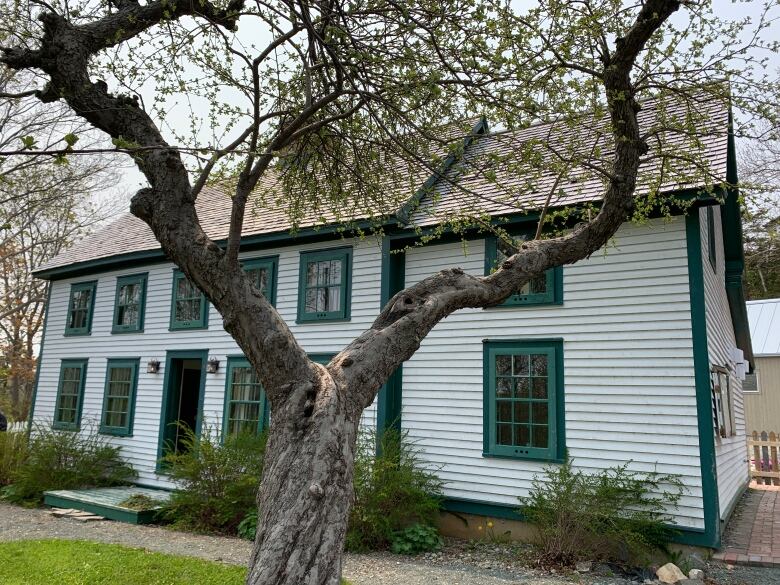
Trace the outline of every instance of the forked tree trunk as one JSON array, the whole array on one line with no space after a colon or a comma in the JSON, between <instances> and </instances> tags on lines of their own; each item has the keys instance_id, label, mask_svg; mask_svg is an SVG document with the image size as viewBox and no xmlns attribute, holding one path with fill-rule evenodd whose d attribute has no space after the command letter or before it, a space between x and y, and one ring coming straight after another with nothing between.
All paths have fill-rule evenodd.
<instances>
[{"instance_id":1,"label":"forked tree trunk","mask_svg":"<svg viewBox=\"0 0 780 585\"><path fill-rule=\"evenodd\" d=\"M247 581L247 585L339 585L343 550L349 512L353 495L353 470L359 415L351 414L345 403L346 391L338 390L332 379L326 374L318 391L302 389L291 393L292 398L273 410L262 485L258 498L258 528Z\"/></svg>"}]
</instances>

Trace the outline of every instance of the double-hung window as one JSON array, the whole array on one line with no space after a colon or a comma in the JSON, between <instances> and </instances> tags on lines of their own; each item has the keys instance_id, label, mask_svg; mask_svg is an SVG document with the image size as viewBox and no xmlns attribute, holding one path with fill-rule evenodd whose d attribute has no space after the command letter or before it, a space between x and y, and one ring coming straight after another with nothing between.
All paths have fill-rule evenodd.
<instances>
[{"instance_id":1,"label":"double-hung window","mask_svg":"<svg viewBox=\"0 0 780 585\"><path fill-rule=\"evenodd\" d=\"M82 410L88 359L68 359L62 360L60 376L55 406L53 425L55 429L75 431L79 430Z\"/></svg>"},{"instance_id":2,"label":"double-hung window","mask_svg":"<svg viewBox=\"0 0 780 585\"><path fill-rule=\"evenodd\" d=\"M132 435L132 431L139 364L139 359L109 359L107 363L107 369L100 429L100 433L124 436Z\"/></svg>"},{"instance_id":3,"label":"double-hung window","mask_svg":"<svg viewBox=\"0 0 780 585\"><path fill-rule=\"evenodd\" d=\"M179 270L174 270L170 329L203 329L208 327L208 304L204 294Z\"/></svg>"},{"instance_id":4,"label":"double-hung window","mask_svg":"<svg viewBox=\"0 0 780 585\"><path fill-rule=\"evenodd\" d=\"M277 258L260 258L258 259L249 259L242 261L242 265L245 272L252 281L255 287L268 299L271 304L275 304L276 292L276 274Z\"/></svg>"},{"instance_id":5,"label":"double-hung window","mask_svg":"<svg viewBox=\"0 0 780 585\"><path fill-rule=\"evenodd\" d=\"M484 455L492 456L559 461L565 457L563 370L563 340L486 341L484 348Z\"/></svg>"},{"instance_id":6,"label":"double-hung window","mask_svg":"<svg viewBox=\"0 0 780 585\"><path fill-rule=\"evenodd\" d=\"M65 332L66 335L89 335L91 331L92 319L95 301L96 283L95 281L72 284L71 286Z\"/></svg>"},{"instance_id":7,"label":"double-hung window","mask_svg":"<svg viewBox=\"0 0 780 585\"><path fill-rule=\"evenodd\" d=\"M112 333L138 332L143 331L147 280L147 274L118 277L117 284L112 329Z\"/></svg>"},{"instance_id":8,"label":"double-hung window","mask_svg":"<svg viewBox=\"0 0 780 585\"><path fill-rule=\"evenodd\" d=\"M730 382L730 373L727 368L715 365L711 367L712 414L716 438L728 438L736 435L736 423L734 413L733 400Z\"/></svg>"},{"instance_id":9,"label":"double-hung window","mask_svg":"<svg viewBox=\"0 0 780 585\"><path fill-rule=\"evenodd\" d=\"M562 267L555 267L548 270L534 278L525 284L499 306L528 306L549 304L551 305L562 304L563 299L562 276ZM485 275L489 275L500 267L505 260L515 254L519 245L527 238L523 236L514 236L510 242L504 237L490 236L485 239Z\"/></svg>"},{"instance_id":10,"label":"double-hung window","mask_svg":"<svg viewBox=\"0 0 780 585\"><path fill-rule=\"evenodd\" d=\"M350 309L350 289L352 249L348 248L301 253L300 264L298 318L298 322L344 320L349 319Z\"/></svg>"},{"instance_id":11,"label":"double-hung window","mask_svg":"<svg viewBox=\"0 0 780 585\"><path fill-rule=\"evenodd\" d=\"M268 424L268 405L265 394L252 366L244 357L228 359L223 436L228 437L244 434L258 435Z\"/></svg>"}]
</instances>

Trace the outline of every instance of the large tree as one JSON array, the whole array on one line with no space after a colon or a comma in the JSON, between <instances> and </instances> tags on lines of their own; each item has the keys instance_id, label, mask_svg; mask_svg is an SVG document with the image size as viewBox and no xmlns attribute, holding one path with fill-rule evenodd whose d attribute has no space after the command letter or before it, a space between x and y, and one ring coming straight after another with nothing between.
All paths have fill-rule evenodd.
<instances>
[{"instance_id":1,"label":"large tree","mask_svg":"<svg viewBox=\"0 0 780 585\"><path fill-rule=\"evenodd\" d=\"M733 101L762 115L772 115L749 89L759 82L748 73L768 20L761 16L754 37L737 42L747 23L722 23L705 3L688 2L676 21L679 0L649 0L633 5L614 0L545 1L529 10L515 11L509 3L473 0L422 3L391 0L343 3L333 0L234 0L219 4L204 0L112 0L110 4L38 3L40 27L32 22L5 43L1 60L12 69L40 71L48 81L34 96L47 104L64 100L78 115L113 138L116 148L131 155L150 185L134 195L130 211L148 224L166 253L208 297L259 376L273 411L262 485L258 498L260 517L248 584L335 584L339 581L346 524L352 492L353 457L360 416L395 369L412 355L435 325L459 308L492 306L549 268L583 259L602 247L637 208L636 190L640 164L653 158L656 177L643 182L643 209L662 185L689 183L691 173L708 173L677 141L663 140L673 126L694 145L699 137L698 92L729 100L724 84L702 84L731 76ZM490 276L474 277L457 268L441 271L394 295L369 328L324 366L312 363L282 318L242 272L238 257L245 214L261 180L274 173L283 191L261 190L260 202L282 197L295 225L311 216L346 223L358 208L380 215L426 171L435 171L443 155L457 154L451 132L440 131L443 122L486 112L505 131L545 119L566 126L573 142L599 143L587 149L538 140L524 146L512 161L488 161L480 172L494 178L493 164L530 165L563 179L572 168L595 174L603 188L601 202L590 218L562 236L526 242ZM203 231L195 206L197 196L216 171L223 187L232 184L230 230L225 246L218 245ZM682 122L662 115L651 131L639 130L640 99L674 96L687 105ZM176 95L178 108L189 102L209 113L204 127L194 122L190 133L168 129L170 97ZM449 217L454 229L470 225L490 229L485 215ZM148 104L140 97L156 86L155 98ZM91 150L72 148L63 154L88 154ZM561 184L555 180L548 201ZM777 92L764 83L762 92Z\"/></svg>"}]
</instances>

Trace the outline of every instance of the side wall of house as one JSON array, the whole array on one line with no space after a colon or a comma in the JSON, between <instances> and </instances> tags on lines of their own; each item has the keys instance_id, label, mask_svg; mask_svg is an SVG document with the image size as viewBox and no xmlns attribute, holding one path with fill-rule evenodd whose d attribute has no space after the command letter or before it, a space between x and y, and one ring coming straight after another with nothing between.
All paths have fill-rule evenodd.
<instances>
[{"instance_id":1,"label":"side wall of house","mask_svg":"<svg viewBox=\"0 0 780 585\"><path fill-rule=\"evenodd\" d=\"M166 478L155 473L158 445L166 352L178 350L204 350L221 361L217 374L205 374L204 419L207 425L221 426L225 397L227 356L241 355L241 351L222 327L221 317L214 307L209 307L209 330L169 330L172 290L173 264L159 263L146 267L137 267L53 282L34 416L35 424L49 424L53 416L62 359L88 358L82 425L82 432L90 426L97 429L102 408L107 358L141 358L132 437L111 437L109 441L122 447L122 453L138 470L140 483L161 486L171 485ZM241 255L246 259L279 255L276 306L306 350L312 353L336 353L361 332L368 328L378 312L380 303L381 243L372 237L365 240L329 242L253 252ZM353 244L351 319L347 322L296 324L298 292L299 254L301 250L324 249ZM111 334L117 277L148 271L148 278L144 332L135 334ZM98 280L91 335L64 337L68 301L71 283ZM146 363L152 359L160 360L160 373L146 374ZM372 406L364 413L364 424L375 424L376 408Z\"/></svg>"},{"instance_id":2,"label":"side wall of house","mask_svg":"<svg viewBox=\"0 0 780 585\"><path fill-rule=\"evenodd\" d=\"M679 474L688 489L675 516L681 526L701 529L704 525L700 468L685 225L683 217L669 222L655 220L644 226L624 224L609 247L586 260L563 268L563 305L463 310L442 321L423 342L418 352L404 365L402 424L423 451L425 460L443 477L446 497L467 502L518 505L518 498L527 495L534 475L541 472L546 462L483 457L483 340L563 338L565 398L565 440L568 453L580 469L595 471L629 462L631 469ZM408 285L437 270L456 265L477 276L484 271L484 242L469 242L466 256L461 243L433 245L407 251L406 281Z\"/></svg>"},{"instance_id":3,"label":"side wall of house","mask_svg":"<svg viewBox=\"0 0 780 585\"><path fill-rule=\"evenodd\" d=\"M732 509L735 500L749 480L749 472L746 460L745 425L745 415L741 381L733 373L732 349L737 346L725 286L725 262L720 207L714 207L715 266L710 262L709 233L706 208L699 209L700 217L702 253L702 262L705 290L705 302L707 333L707 343L710 365L726 367L731 371L730 380L732 395L732 407L736 425L736 432L735 436L716 439L716 454L719 504L722 517Z\"/></svg>"},{"instance_id":4,"label":"side wall of house","mask_svg":"<svg viewBox=\"0 0 780 585\"><path fill-rule=\"evenodd\" d=\"M744 392L746 431L749 435L754 431L763 432L761 431L780 433L780 356L770 356L762 357L755 357L758 392Z\"/></svg>"}]
</instances>

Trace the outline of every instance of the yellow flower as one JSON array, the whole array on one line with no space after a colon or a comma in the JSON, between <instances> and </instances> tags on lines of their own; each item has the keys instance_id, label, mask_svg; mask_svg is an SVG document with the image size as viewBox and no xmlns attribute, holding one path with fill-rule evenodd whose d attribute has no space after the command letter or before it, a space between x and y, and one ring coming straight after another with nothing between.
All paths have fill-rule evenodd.
<instances>
[{"instance_id":1,"label":"yellow flower","mask_svg":"<svg viewBox=\"0 0 780 585\"><path fill-rule=\"evenodd\" d=\"M488 528L492 528L493 527L493 523L492 521L488 521L487 524Z\"/></svg>"},{"instance_id":2,"label":"yellow flower","mask_svg":"<svg viewBox=\"0 0 780 585\"><path fill-rule=\"evenodd\" d=\"M482 530L482 526L481 525L477 527L478 531L481 531Z\"/></svg>"}]
</instances>

